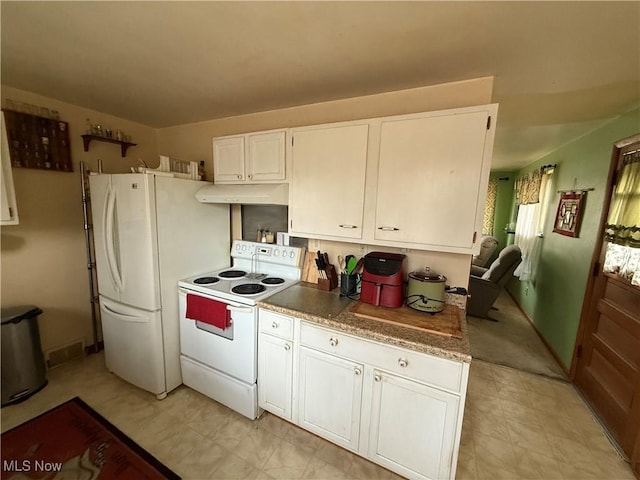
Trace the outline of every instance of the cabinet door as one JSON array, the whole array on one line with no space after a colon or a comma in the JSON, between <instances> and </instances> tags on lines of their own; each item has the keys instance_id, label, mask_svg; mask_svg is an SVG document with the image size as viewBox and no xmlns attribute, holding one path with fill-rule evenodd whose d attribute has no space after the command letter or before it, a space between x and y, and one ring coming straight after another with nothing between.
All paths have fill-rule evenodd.
<instances>
[{"instance_id":1,"label":"cabinet door","mask_svg":"<svg viewBox=\"0 0 640 480\"><path fill-rule=\"evenodd\" d=\"M459 397L410 380L380 371L374 371L374 375L368 456L371 460L384 466L409 478L442 479L452 477L452 461L455 448L460 441L456 439Z\"/></svg>"},{"instance_id":2,"label":"cabinet door","mask_svg":"<svg viewBox=\"0 0 640 480\"><path fill-rule=\"evenodd\" d=\"M0 127L1 136L0 143L1 148L0 155L0 208L1 212L0 219L0 225L15 225L19 223L13 180L10 157L9 147L4 117L4 113L2 113Z\"/></svg>"},{"instance_id":3,"label":"cabinet door","mask_svg":"<svg viewBox=\"0 0 640 480\"><path fill-rule=\"evenodd\" d=\"M279 416L290 420L292 416L292 379L293 351L291 342L266 334L260 334L258 346L259 357L258 366L258 385L259 407Z\"/></svg>"},{"instance_id":4,"label":"cabinet door","mask_svg":"<svg viewBox=\"0 0 640 480\"><path fill-rule=\"evenodd\" d=\"M378 240L404 242L431 246L435 250L464 252L472 249L479 208L484 208L484 201L479 206L479 198L485 199L485 192L480 192L482 185L486 188L488 169L483 169L483 156L487 131L488 111L474 112L382 121L374 238Z\"/></svg>"},{"instance_id":5,"label":"cabinet door","mask_svg":"<svg viewBox=\"0 0 640 480\"><path fill-rule=\"evenodd\" d=\"M299 348L299 393L298 416L300 426L327 439L332 442L354 451L358 450L363 378L363 365L302 347Z\"/></svg>"},{"instance_id":6,"label":"cabinet door","mask_svg":"<svg viewBox=\"0 0 640 480\"><path fill-rule=\"evenodd\" d=\"M292 152L292 169L290 202L291 234L305 237L318 235L328 237L360 239L362 234L365 177L368 137L368 124L329 126L312 129L303 129L294 131L294 140Z\"/></svg>"},{"instance_id":7,"label":"cabinet door","mask_svg":"<svg viewBox=\"0 0 640 480\"><path fill-rule=\"evenodd\" d=\"M248 148L246 178L249 181L262 181L285 180L285 131L250 134L247 136Z\"/></svg>"},{"instance_id":8,"label":"cabinet door","mask_svg":"<svg viewBox=\"0 0 640 480\"><path fill-rule=\"evenodd\" d=\"M245 157L244 136L238 136L234 137L213 138L214 183L240 183L245 181L245 175L244 159Z\"/></svg>"}]
</instances>

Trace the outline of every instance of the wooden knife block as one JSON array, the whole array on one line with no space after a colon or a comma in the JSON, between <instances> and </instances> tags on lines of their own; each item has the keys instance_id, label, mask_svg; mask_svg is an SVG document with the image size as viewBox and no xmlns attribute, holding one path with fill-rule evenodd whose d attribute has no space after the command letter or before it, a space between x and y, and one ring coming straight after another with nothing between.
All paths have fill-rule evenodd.
<instances>
[{"instance_id":1,"label":"wooden knife block","mask_svg":"<svg viewBox=\"0 0 640 480\"><path fill-rule=\"evenodd\" d=\"M331 264L326 266L325 271L327 275L326 279L322 278L318 278L317 287L319 290L323 290L330 291L338 287L338 282L337 273L335 267Z\"/></svg>"}]
</instances>

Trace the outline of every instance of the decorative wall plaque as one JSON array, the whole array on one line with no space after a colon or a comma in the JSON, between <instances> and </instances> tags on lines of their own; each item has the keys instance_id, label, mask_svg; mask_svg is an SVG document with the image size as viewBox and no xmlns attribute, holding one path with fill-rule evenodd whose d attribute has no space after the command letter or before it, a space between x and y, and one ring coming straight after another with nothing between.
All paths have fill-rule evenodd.
<instances>
[{"instance_id":1,"label":"decorative wall plaque","mask_svg":"<svg viewBox=\"0 0 640 480\"><path fill-rule=\"evenodd\" d=\"M584 192L567 192L561 194L555 220L553 232L572 237L578 237L584 196Z\"/></svg>"},{"instance_id":2,"label":"decorative wall plaque","mask_svg":"<svg viewBox=\"0 0 640 480\"><path fill-rule=\"evenodd\" d=\"M70 172L74 171L71 158L68 123L60 120L9 110L3 110L5 115L8 141L12 167L31 168Z\"/></svg>"}]
</instances>

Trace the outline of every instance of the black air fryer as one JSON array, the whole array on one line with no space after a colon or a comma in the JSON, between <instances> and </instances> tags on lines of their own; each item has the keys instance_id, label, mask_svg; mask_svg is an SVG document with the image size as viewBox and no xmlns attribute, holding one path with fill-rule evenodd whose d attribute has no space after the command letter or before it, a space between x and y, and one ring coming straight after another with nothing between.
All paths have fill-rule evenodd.
<instances>
[{"instance_id":1,"label":"black air fryer","mask_svg":"<svg viewBox=\"0 0 640 480\"><path fill-rule=\"evenodd\" d=\"M362 277L362 281L360 301L374 305L397 308L402 306L404 298L403 287L404 283L406 259L406 255L381 252L371 252L364 257L364 265Z\"/></svg>"}]
</instances>

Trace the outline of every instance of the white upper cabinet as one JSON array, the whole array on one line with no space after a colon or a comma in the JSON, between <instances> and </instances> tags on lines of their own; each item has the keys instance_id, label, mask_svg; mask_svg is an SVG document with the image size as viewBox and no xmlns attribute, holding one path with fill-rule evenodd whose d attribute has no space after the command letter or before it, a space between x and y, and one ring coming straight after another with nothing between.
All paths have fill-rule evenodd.
<instances>
[{"instance_id":1,"label":"white upper cabinet","mask_svg":"<svg viewBox=\"0 0 640 480\"><path fill-rule=\"evenodd\" d=\"M1 137L0 142L1 146L0 157L1 155L0 184L0 225L17 225L19 221L12 173L8 141L4 117L4 112L0 118L1 124L0 123Z\"/></svg>"},{"instance_id":2,"label":"white upper cabinet","mask_svg":"<svg viewBox=\"0 0 640 480\"><path fill-rule=\"evenodd\" d=\"M386 246L467 254L476 254L479 250L479 241L489 176L498 104L494 104L293 129L292 170L290 193L290 233L297 236Z\"/></svg>"},{"instance_id":3,"label":"white upper cabinet","mask_svg":"<svg viewBox=\"0 0 640 480\"><path fill-rule=\"evenodd\" d=\"M361 122L307 128L293 129L292 170L290 193L290 234L304 237L309 236L323 238L361 239L363 230L363 213L369 125Z\"/></svg>"},{"instance_id":4,"label":"white upper cabinet","mask_svg":"<svg viewBox=\"0 0 640 480\"><path fill-rule=\"evenodd\" d=\"M281 129L276 131L258 132L242 135L213 138L214 183L247 183L282 182L286 180L286 163L285 159L286 131Z\"/></svg>"},{"instance_id":5,"label":"white upper cabinet","mask_svg":"<svg viewBox=\"0 0 640 480\"><path fill-rule=\"evenodd\" d=\"M486 110L473 112L383 120L381 127L374 238L378 241L400 242L404 244L428 245L430 250L457 249L469 251L473 246L477 230L476 219L484 207L484 199L480 204L481 188L486 190L488 169L483 160L489 114Z\"/></svg>"}]
</instances>

